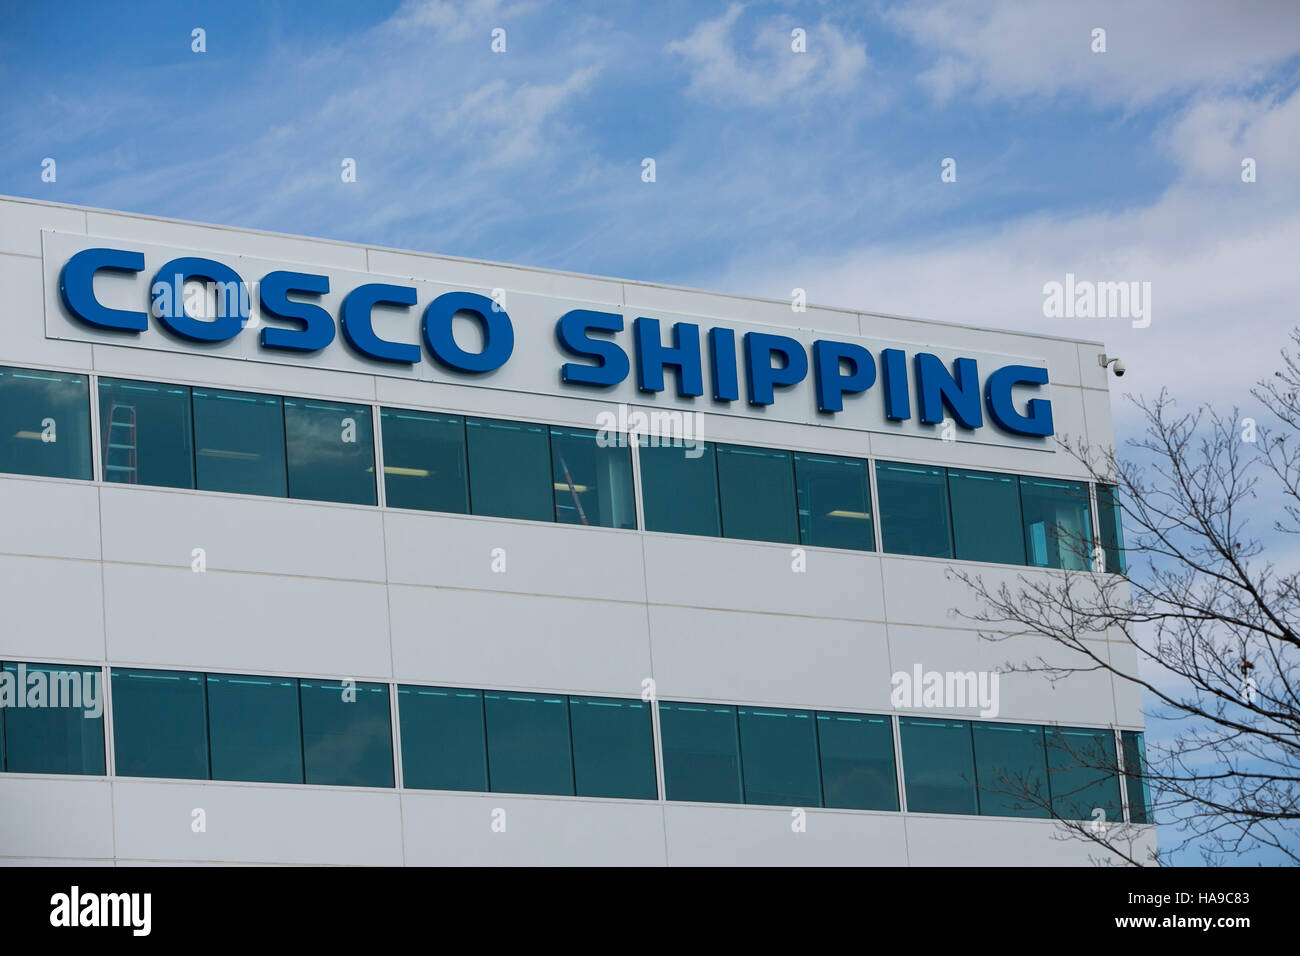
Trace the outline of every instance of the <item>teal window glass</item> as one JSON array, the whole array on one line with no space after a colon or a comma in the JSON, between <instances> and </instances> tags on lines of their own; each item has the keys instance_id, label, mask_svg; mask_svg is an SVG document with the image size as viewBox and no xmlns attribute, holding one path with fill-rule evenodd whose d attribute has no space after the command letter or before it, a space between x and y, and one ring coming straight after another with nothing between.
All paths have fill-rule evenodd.
<instances>
[{"instance_id":1,"label":"teal window glass","mask_svg":"<svg viewBox=\"0 0 1300 956\"><path fill-rule=\"evenodd\" d=\"M1151 802L1143 733L1134 731L1121 731L1125 771L1125 779L1130 823L1149 824L1153 822L1151 811Z\"/></svg>"},{"instance_id":2,"label":"teal window glass","mask_svg":"<svg viewBox=\"0 0 1300 956\"><path fill-rule=\"evenodd\" d=\"M106 772L103 724L104 692L100 669L52 664L5 662L0 670L0 707L4 709L5 769L10 772L32 773L102 775Z\"/></svg>"},{"instance_id":3,"label":"teal window glass","mask_svg":"<svg viewBox=\"0 0 1300 956\"><path fill-rule=\"evenodd\" d=\"M484 693L490 784L494 792L573 795L574 786L567 698L563 696L489 691Z\"/></svg>"},{"instance_id":4,"label":"teal window glass","mask_svg":"<svg viewBox=\"0 0 1300 956\"><path fill-rule=\"evenodd\" d=\"M800 540L803 545L870 551L875 548L867 461L859 459L795 452L794 459Z\"/></svg>"},{"instance_id":5,"label":"teal window glass","mask_svg":"<svg viewBox=\"0 0 1300 956\"><path fill-rule=\"evenodd\" d=\"M91 479L89 392L87 375L0 366L0 472L15 474L82 479Z\"/></svg>"},{"instance_id":6,"label":"teal window glass","mask_svg":"<svg viewBox=\"0 0 1300 956\"><path fill-rule=\"evenodd\" d=\"M1025 550L1018 478L1014 475L949 468L948 479L955 552L956 559L1017 564L1025 564Z\"/></svg>"},{"instance_id":7,"label":"teal window glass","mask_svg":"<svg viewBox=\"0 0 1300 956\"><path fill-rule=\"evenodd\" d=\"M208 746L206 683L203 673L113 668L112 675L115 767L117 775L187 779L207 779L210 775Z\"/></svg>"},{"instance_id":8,"label":"teal window glass","mask_svg":"<svg viewBox=\"0 0 1300 956\"><path fill-rule=\"evenodd\" d=\"M1105 571L1121 574L1126 572L1122 526L1122 510L1119 505L1116 486L1099 484L1096 488L1100 542L1104 555Z\"/></svg>"},{"instance_id":9,"label":"teal window glass","mask_svg":"<svg viewBox=\"0 0 1300 956\"><path fill-rule=\"evenodd\" d=\"M191 390L188 386L102 378L98 380L101 449L105 481L132 484L180 488L194 488L194 459Z\"/></svg>"},{"instance_id":10,"label":"teal window glass","mask_svg":"<svg viewBox=\"0 0 1300 956\"><path fill-rule=\"evenodd\" d=\"M1026 548L1029 564L1033 566L1078 570L1089 570L1092 535L1088 486L1081 482L1021 476L1020 480Z\"/></svg>"},{"instance_id":11,"label":"teal window glass","mask_svg":"<svg viewBox=\"0 0 1300 956\"><path fill-rule=\"evenodd\" d=\"M378 683L326 681L304 678L299 681L301 712L304 783L311 784L345 786L394 787L390 708L387 684Z\"/></svg>"},{"instance_id":12,"label":"teal window glass","mask_svg":"<svg viewBox=\"0 0 1300 956\"><path fill-rule=\"evenodd\" d=\"M741 779L739 742L736 707L720 705L667 702L660 701L659 706L666 795L669 800L718 803L744 803Z\"/></svg>"},{"instance_id":13,"label":"teal window glass","mask_svg":"<svg viewBox=\"0 0 1300 956\"><path fill-rule=\"evenodd\" d=\"M875 464L883 550L892 553L948 558L953 556L948 489L945 468L880 461Z\"/></svg>"},{"instance_id":14,"label":"teal window glass","mask_svg":"<svg viewBox=\"0 0 1300 956\"><path fill-rule=\"evenodd\" d=\"M1122 821L1122 811L1114 736L1111 730L1062 727L1049 727L1045 730L1048 758L1049 780L1054 814L1063 820L1090 820L1095 818L1094 811L1099 808L1104 811L1106 821Z\"/></svg>"},{"instance_id":15,"label":"teal window glass","mask_svg":"<svg viewBox=\"0 0 1300 956\"><path fill-rule=\"evenodd\" d=\"M787 806L818 807L822 805L814 713L807 711L760 707L739 707L738 714L743 770L744 796L746 803Z\"/></svg>"},{"instance_id":16,"label":"teal window glass","mask_svg":"<svg viewBox=\"0 0 1300 956\"><path fill-rule=\"evenodd\" d=\"M626 443L599 445L596 430L550 427L553 489L555 498L555 520L562 523L631 529L636 528L635 509L630 448Z\"/></svg>"},{"instance_id":17,"label":"teal window glass","mask_svg":"<svg viewBox=\"0 0 1300 956\"><path fill-rule=\"evenodd\" d=\"M206 679L209 713L209 736L213 780L250 781L280 783L304 783L298 681L292 678L216 674L207 674Z\"/></svg>"},{"instance_id":18,"label":"teal window glass","mask_svg":"<svg viewBox=\"0 0 1300 956\"><path fill-rule=\"evenodd\" d=\"M386 503L392 507L463 514L469 512L469 487L466 466L466 444L464 418L457 416L397 409L382 408L381 417Z\"/></svg>"},{"instance_id":19,"label":"teal window glass","mask_svg":"<svg viewBox=\"0 0 1300 956\"><path fill-rule=\"evenodd\" d=\"M891 722L888 717L843 713L821 712L816 715L824 805L832 808L897 811L899 807Z\"/></svg>"},{"instance_id":20,"label":"teal window glass","mask_svg":"<svg viewBox=\"0 0 1300 956\"><path fill-rule=\"evenodd\" d=\"M287 493L283 405L281 397L261 394L194 388L192 392L197 487L202 490L284 497Z\"/></svg>"},{"instance_id":21,"label":"teal window glass","mask_svg":"<svg viewBox=\"0 0 1300 956\"><path fill-rule=\"evenodd\" d=\"M300 499L372 505L376 504L371 407L297 398L284 398L283 406L289 497Z\"/></svg>"},{"instance_id":22,"label":"teal window glass","mask_svg":"<svg viewBox=\"0 0 1300 956\"><path fill-rule=\"evenodd\" d=\"M716 445L723 536L729 538L790 543L798 543L797 513L791 452L737 445Z\"/></svg>"},{"instance_id":23,"label":"teal window glass","mask_svg":"<svg viewBox=\"0 0 1300 956\"><path fill-rule=\"evenodd\" d=\"M409 788L485 792L489 791L486 741L482 692L477 690L402 685L398 692L399 715L404 786Z\"/></svg>"},{"instance_id":24,"label":"teal window glass","mask_svg":"<svg viewBox=\"0 0 1300 956\"><path fill-rule=\"evenodd\" d=\"M971 731L969 722L956 720L903 717L900 722L903 774L906 791L907 811L960 814L975 814L978 810Z\"/></svg>"},{"instance_id":25,"label":"teal window glass","mask_svg":"<svg viewBox=\"0 0 1300 956\"><path fill-rule=\"evenodd\" d=\"M979 787L979 812L984 815L1026 817L1048 817L1047 765L1043 730L1041 726L976 721L972 725L976 768Z\"/></svg>"},{"instance_id":26,"label":"teal window glass","mask_svg":"<svg viewBox=\"0 0 1300 956\"><path fill-rule=\"evenodd\" d=\"M555 502L552 486L548 426L521 422L474 418L467 418L467 426L471 508L473 514L553 522L555 514Z\"/></svg>"},{"instance_id":27,"label":"teal window glass","mask_svg":"<svg viewBox=\"0 0 1300 956\"><path fill-rule=\"evenodd\" d=\"M576 791L577 796L641 799L657 799L657 790L650 705L640 700L574 696L569 698Z\"/></svg>"},{"instance_id":28,"label":"teal window glass","mask_svg":"<svg viewBox=\"0 0 1300 956\"><path fill-rule=\"evenodd\" d=\"M693 447L676 444L649 445L645 438L640 438L638 450L640 465L645 529L651 531L719 537L721 533L716 456L714 446L708 443L699 443Z\"/></svg>"}]
</instances>

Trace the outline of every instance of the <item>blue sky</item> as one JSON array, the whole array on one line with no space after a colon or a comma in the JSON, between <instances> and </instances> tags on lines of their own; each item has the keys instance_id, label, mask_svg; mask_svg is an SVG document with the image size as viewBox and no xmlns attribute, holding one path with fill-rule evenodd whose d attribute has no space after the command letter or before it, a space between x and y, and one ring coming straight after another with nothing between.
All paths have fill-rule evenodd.
<instances>
[{"instance_id":1,"label":"blue sky","mask_svg":"<svg viewBox=\"0 0 1300 956\"><path fill-rule=\"evenodd\" d=\"M1103 340L1130 368L1121 390L1151 394L1166 385L1186 401L1253 407L1248 388L1274 368L1300 296L1300 5L1290 2L1055 2L745 3L473 2L229 3L164 2L3 4L0 15L0 193L777 298L797 287L821 304ZM1136 330L1123 320L1044 318L1042 285L1071 273L1092 279L1152 281L1152 325ZM1116 388L1114 411L1121 438L1135 425ZM940 182L943 158L957 160L957 182ZM1241 182L1242 158L1256 159L1257 182ZM356 159L357 182L341 182L342 159ZM1106 53L1091 51L1093 28L1106 29ZM806 30L806 53L791 51L792 29ZM206 30L206 53L192 52L192 29ZM491 52L491 32L505 29L506 53ZM40 180L45 157L57 161L57 181ZM641 181L643 158L656 160L656 182Z\"/></svg>"}]
</instances>

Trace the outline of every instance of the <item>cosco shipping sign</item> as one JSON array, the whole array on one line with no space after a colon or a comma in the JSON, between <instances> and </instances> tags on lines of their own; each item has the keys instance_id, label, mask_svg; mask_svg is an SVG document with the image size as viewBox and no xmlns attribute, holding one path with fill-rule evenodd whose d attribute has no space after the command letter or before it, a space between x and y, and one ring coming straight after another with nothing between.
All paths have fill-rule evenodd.
<instances>
[{"instance_id":1,"label":"cosco shipping sign","mask_svg":"<svg viewBox=\"0 0 1300 956\"><path fill-rule=\"evenodd\" d=\"M510 268L501 266L502 285L489 289L107 239L48 232L43 234L46 334L50 338L362 373L409 381L591 399L873 431L934 436L947 420L962 440L1048 448L1053 426L1048 367L1038 360L698 316L625 310L621 303L575 300L510 290ZM421 401L410 387L381 390L380 400ZM428 405L444 402L426 385Z\"/></svg>"}]
</instances>

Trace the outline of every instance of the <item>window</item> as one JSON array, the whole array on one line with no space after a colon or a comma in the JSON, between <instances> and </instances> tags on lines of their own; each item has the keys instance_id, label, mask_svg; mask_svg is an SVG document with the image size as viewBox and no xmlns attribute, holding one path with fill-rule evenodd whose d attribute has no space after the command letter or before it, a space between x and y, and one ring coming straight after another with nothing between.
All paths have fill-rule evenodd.
<instances>
[{"instance_id":1,"label":"window","mask_svg":"<svg viewBox=\"0 0 1300 956\"><path fill-rule=\"evenodd\" d=\"M289 497L300 499L375 505L376 501L374 474L374 452L371 411L370 407L296 398L285 398L283 404Z\"/></svg>"},{"instance_id":2,"label":"window","mask_svg":"<svg viewBox=\"0 0 1300 956\"><path fill-rule=\"evenodd\" d=\"M1118 500L1118 490L1116 486L1099 484L1096 488L1100 537L1104 556L1104 567L1099 570L1122 574L1126 572L1122 526L1122 512Z\"/></svg>"},{"instance_id":3,"label":"window","mask_svg":"<svg viewBox=\"0 0 1300 956\"><path fill-rule=\"evenodd\" d=\"M298 682L293 678L208 674L206 678L208 701L212 778L218 780L299 783L304 781Z\"/></svg>"},{"instance_id":4,"label":"window","mask_svg":"<svg viewBox=\"0 0 1300 956\"><path fill-rule=\"evenodd\" d=\"M1021 476L1020 482L1028 563L1033 566L1086 571L1090 566L1092 539L1088 486L1081 482Z\"/></svg>"},{"instance_id":5,"label":"window","mask_svg":"<svg viewBox=\"0 0 1300 956\"><path fill-rule=\"evenodd\" d=\"M681 801L724 803L743 803L736 707L718 705L659 702L666 799Z\"/></svg>"},{"instance_id":6,"label":"window","mask_svg":"<svg viewBox=\"0 0 1300 956\"><path fill-rule=\"evenodd\" d=\"M484 696L488 747L489 777L493 792L573 795L574 787L567 698L557 695L519 694L507 692L486 692Z\"/></svg>"},{"instance_id":7,"label":"window","mask_svg":"<svg viewBox=\"0 0 1300 956\"><path fill-rule=\"evenodd\" d=\"M203 674L160 670L113 669L112 674L115 769L118 775L188 779L207 779L210 775L207 721L206 682Z\"/></svg>"},{"instance_id":8,"label":"window","mask_svg":"<svg viewBox=\"0 0 1300 956\"><path fill-rule=\"evenodd\" d=\"M381 415L386 503L393 507L464 514L469 512L468 483L466 467L466 443L464 419L458 416L383 408Z\"/></svg>"},{"instance_id":9,"label":"window","mask_svg":"<svg viewBox=\"0 0 1300 956\"><path fill-rule=\"evenodd\" d=\"M305 678L300 680L304 782L308 784L347 786L394 787L394 779L388 685L376 683L325 681Z\"/></svg>"},{"instance_id":10,"label":"window","mask_svg":"<svg viewBox=\"0 0 1300 956\"><path fill-rule=\"evenodd\" d=\"M657 799L653 737L649 705L641 700L575 696L569 697L576 792L577 796Z\"/></svg>"},{"instance_id":11,"label":"window","mask_svg":"<svg viewBox=\"0 0 1300 956\"><path fill-rule=\"evenodd\" d=\"M487 792L489 788L482 691L436 687L401 686L398 692L404 786L411 788Z\"/></svg>"},{"instance_id":12,"label":"window","mask_svg":"<svg viewBox=\"0 0 1300 956\"><path fill-rule=\"evenodd\" d=\"M1026 563L1018 478L1014 475L949 468L948 479L956 559L1021 564Z\"/></svg>"},{"instance_id":13,"label":"window","mask_svg":"<svg viewBox=\"0 0 1300 956\"><path fill-rule=\"evenodd\" d=\"M177 488L193 488L195 484L191 390L188 386L102 378L98 380L101 449L105 481Z\"/></svg>"},{"instance_id":14,"label":"window","mask_svg":"<svg viewBox=\"0 0 1300 956\"><path fill-rule=\"evenodd\" d=\"M16 474L81 479L91 479L88 378L84 375L0 366L0 472Z\"/></svg>"},{"instance_id":15,"label":"window","mask_svg":"<svg viewBox=\"0 0 1300 956\"><path fill-rule=\"evenodd\" d=\"M903 717L900 721L900 728L907 810L911 812L974 814L978 810L970 725L967 721Z\"/></svg>"},{"instance_id":16,"label":"window","mask_svg":"<svg viewBox=\"0 0 1300 956\"><path fill-rule=\"evenodd\" d=\"M722 533L724 537L751 540L798 543L798 532L792 459L791 452L736 445L716 445L717 467L722 520Z\"/></svg>"},{"instance_id":17,"label":"window","mask_svg":"<svg viewBox=\"0 0 1300 956\"><path fill-rule=\"evenodd\" d=\"M1025 817L1048 817L1047 767L1042 726L983 722L972 723L975 760L979 786L979 812L984 815Z\"/></svg>"},{"instance_id":18,"label":"window","mask_svg":"<svg viewBox=\"0 0 1300 956\"><path fill-rule=\"evenodd\" d=\"M284 497L287 492L284 435L283 401L277 396L196 388L192 391L197 488L205 490Z\"/></svg>"},{"instance_id":19,"label":"window","mask_svg":"<svg viewBox=\"0 0 1300 956\"><path fill-rule=\"evenodd\" d=\"M552 485L548 433L547 426L520 422L469 418L467 422L470 501L473 514L553 522L555 514L555 504Z\"/></svg>"},{"instance_id":20,"label":"window","mask_svg":"<svg viewBox=\"0 0 1300 956\"><path fill-rule=\"evenodd\" d=\"M879 461L876 467L883 550L893 553L948 558L953 557L948 490L945 468Z\"/></svg>"},{"instance_id":21,"label":"window","mask_svg":"<svg viewBox=\"0 0 1300 956\"><path fill-rule=\"evenodd\" d=\"M834 808L876 810L899 810L894 758L893 735L890 720L886 717L841 713L824 712L816 714L824 806Z\"/></svg>"},{"instance_id":22,"label":"window","mask_svg":"<svg viewBox=\"0 0 1300 956\"><path fill-rule=\"evenodd\" d=\"M863 460L806 453L794 453L794 460L800 540L803 545L870 551L875 549L867 462Z\"/></svg>"},{"instance_id":23,"label":"window","mask_svg":"<svg viewBox=\"0 0 1300 956\"><path fill-rule=\"evenodd\" d=\"M3 712L4 748L4 769L10 772L25 773L102 775L106 772L103 727L104 696L100 668L50 664L6 662L0 670L0 708Z\"/></svg>"},{"instance_id":24,"label":"window","mask_svg":"<svg viewBox=\"0 0 1300 956\"><path fill-rule=\"evenodd\" d=\"M715 448L711 443L699 443L693 447L670 444L649 445L643 437L638 448L640 463L645 529L651 531L720 537L721 530Z\"/></svg>"},{"instance_id":25,"label":"window","mask_svg":"<svg viewBox=\"0 0 1300 956\"><path fill-rule=\"evenodd\" d=\"M1062 727L1048 727L1046 731L1050 791L1055 815L1066 820L1089 820L1095 818L1095 810L1102 809L1105 821L1122 821L1122 815L1114 736L1111 730Z\"/></svg>"},{"instance_id":26,"label":"window","mask_svg":"<svg viewBox=\"0 0 1300 956\"><path fill-rule=\"evenodd\" d=\"M812 712L761 707L756 708L740 707L738 712L743 771L745 803L789 806L820 807L821 800L815 720Z\"/></svg>"},{"instance_id":27,"label":"window","mask_svg":"<svg viewBox=\"0 0 1300 956\"><path fill-rule=\"evenodd\" d=\"M630 449L626 444L601 446L597 441L597 431L550 426L550 439L553 490L555 497L554 521L562 523L631 529L635 528L635 508Z\"/></svg>"},{"instance_id":28,"label":"window","mask_svg":"<svg viewBox=\"0 0 1300 956\"><path fill-rule=\"evenodd\" d=\"M1125 779L1130 823L1147 824L1152 823L1150 794L1144 743L1144 733L1135 731L1121 731L1125 771Z\"/></svg>"}]
</instances>

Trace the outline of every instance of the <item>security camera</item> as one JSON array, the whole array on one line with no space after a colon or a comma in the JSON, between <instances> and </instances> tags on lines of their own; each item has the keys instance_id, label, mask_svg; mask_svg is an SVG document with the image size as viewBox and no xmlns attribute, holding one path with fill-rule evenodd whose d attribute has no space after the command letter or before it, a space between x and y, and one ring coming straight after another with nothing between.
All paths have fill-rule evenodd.
<instances>
[{"instance_id":1,"label":"security camera","mask_svg":"<svg viewBox=\"0 0 1300 956\"><path fill-rule=\"evenodd\" d=\"M1116 359L1113 366L1113 372L1118 377L1122 377L1125 373L1125 368L1124 363L1120 360Z\"/></svg>"},{"instance_id":2,"label":"security camera","mask_svg":"<svg viewBox=\"0 0 1300 956\"><path fill-rule=\"evenodd\" d=\"M1103 367L1112 366L1114 373L1117 377L1122 377L1125 373L1125 367L1122 361L1118 358L1108 356L1104 353L1098 354L1098 364Z\"/></svg>"}]
</instances>

